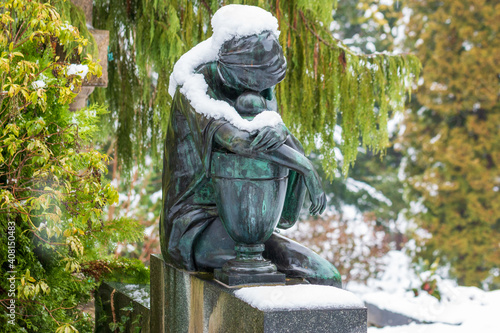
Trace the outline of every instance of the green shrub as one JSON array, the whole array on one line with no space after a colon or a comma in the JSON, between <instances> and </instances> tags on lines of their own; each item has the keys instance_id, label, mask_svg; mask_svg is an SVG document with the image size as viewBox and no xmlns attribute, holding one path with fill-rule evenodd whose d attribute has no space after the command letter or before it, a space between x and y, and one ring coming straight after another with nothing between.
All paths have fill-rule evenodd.
<instances>
[{"instance_id":1,"label":"green shrub","mask_svg":"<svg viewBox=\"0 0 500 333\"><path fill-rule=\"evenodd\" d=\"M108 157L93 148L91 142L100 114L106 110L95 105L76 112L70 112L68 106L79 91L85 74L99 76L101 69L90 54L81 55L89 41L80 34L79 30L63 20L56 9L50 4L24 0L7 0L0 4L0 225L3 235L0 245L0 297L3 307L15 306L15 315L8 310L0 312L1 332L92 332L92 320L77 307L89 301L98 281L89 263L105 259L116 265L109 257L109 249L115 242L138 239L143 233L134 221L113 221L104 223L102 217L106 206L118 201L118 193L103 177L107 169ZM88 70L88 74L71 73L69 59ZM60 57L61 48L65 55Z\"/></svg>"}]
</instances>

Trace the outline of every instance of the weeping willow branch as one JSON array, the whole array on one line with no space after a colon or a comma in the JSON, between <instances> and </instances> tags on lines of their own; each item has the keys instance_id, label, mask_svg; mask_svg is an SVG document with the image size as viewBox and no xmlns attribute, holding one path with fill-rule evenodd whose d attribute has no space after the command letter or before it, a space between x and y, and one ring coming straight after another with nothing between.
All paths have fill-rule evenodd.
<instances>
[{"instance_id":1,"label":"weeping willow branch","mask_svg":"<svg viewBox=\"0 0 500 333\"><path fill-rule=\"evenodd\" d=\"M371 58L379 56L384 56L389 54L384 53L376 52L369 54L360 54L355 52L351 50L339 39L334 37L333 35L329 34L330 37L335 41L336 45L330 44L327 40L323 38L314 30L310 26L311 24L302 11L299 11L302 20L309 31L321 42L328 47L332 49L336 48L340 48L344 49L348 53L357 56L359 56L367 58ZM406 56L411 54L409 53L398 53L398 55Z\"/></svg>"}]
</instances>

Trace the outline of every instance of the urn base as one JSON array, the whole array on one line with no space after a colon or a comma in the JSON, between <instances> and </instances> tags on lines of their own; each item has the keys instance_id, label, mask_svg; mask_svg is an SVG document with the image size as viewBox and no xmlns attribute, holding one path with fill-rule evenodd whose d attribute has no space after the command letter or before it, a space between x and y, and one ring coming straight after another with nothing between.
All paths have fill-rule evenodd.
<instances>
[{"instance_id":1,"label":"urn base","mask_svg":"<svg viewBox=\"0 0 500 333\"><path fill-rule=\"evenodd\" d=\"M252 285L256 284L261 285L285 285L285 274L277 272L269 273L263 273L245 274L229 272L226 272L221 269L214 269L214 275L215 279L219 281L228 286Z\"/></svg>"},{"instance_id":2,"label":"urn base","mask_svg":"<svg viewBox=\"0 0 500 333\"><path fill-rule=\"evenodd\" d=\"M228 261L223 265L222 269L214 269L214 278L219 281L228 286L235 286L252 284L267 285L274 285L285 284L285 274L277 272L276 266L270 261L263 258L262 253L264 250L264 244L249 244L237 243L235 246L236 258Z\"/></svg>"}]
</instances>

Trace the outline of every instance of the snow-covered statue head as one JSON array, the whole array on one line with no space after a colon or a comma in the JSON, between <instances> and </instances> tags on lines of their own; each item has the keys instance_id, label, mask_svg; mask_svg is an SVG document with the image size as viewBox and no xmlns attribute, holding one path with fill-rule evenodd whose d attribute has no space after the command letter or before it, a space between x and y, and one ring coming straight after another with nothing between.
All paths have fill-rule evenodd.
<instances>
[{"instance_id":1,"label":"snow-covered statue head","mask_svg":"<svg viewBox=\"0 0 500 333\"><path fill-rule=\"evenodd\" d=\"M227 85L237 89L245 89L260 92L277 84L285 77L286 63L283 52L278 40L279 34L277 20L268 12L258 7L232 5L223 7L216 12L212 20L214 48L219 48L217 59L219 73Z\"/></svg>"},{"instance_id":2,"label":"snow-covered statue head","mask_svg":"<svg viewBox=\"0 0 500 333\"><path fill-rule=\"evenodd\" d=\"M324 212L326 201L320 179L311 163L305 156L300 142L288 131L279 114L274 86L284 79L287 65L279 40L278 22L270 13L258 7L238 5L229 5L217 10L212 19L213 36L197 45L179 59L170 78L169 92L173 98L171 114L166 136L163 181L163 208L160 226L162 253L166 261L187 270L216 271L216 276L227 278L235 272L259 272L262 277L242 278L241 283L268 282L284 281L284 276L307 280L311 283L340 285L340 275L334 266L310 250L273 232L276 227L284 229L291 227L297 220L307 192L312 202L310 209L311 215ZM266 234L261 239L255 235Z\"/></svg>"},{"instance_id":3,"label":"snow-covered statue head","mask_svg":"<svg viewBox=\"0 0 500 333\"><path fill-rule=\"evenodd\" d=\"M169 92L173 98L177 87L180 87L181 91L190 101L197 112L217 118L224 118L239 128L254 131L265 125L275 125L282 122L274 104L274 109L270 109L271 105L263 105L263 113L251 121L240 117L233 104L222 105L211 94L210 87L206 87L206 80L202 77L203 67L208 63L216 64L216 74L221 81L223 85L240 91L246 90L266 94L265 89L271 89L284 79L286 71L286 61L278 39L279 35L278 22L272 14L258 7L241 5L229 5L217 10L212 19L212 25L213 33L212 37L199 44L185 54L181 58L175 65L170 80ZM252 98L251 93L248 99Z\"/></svg>"}]
</instances>

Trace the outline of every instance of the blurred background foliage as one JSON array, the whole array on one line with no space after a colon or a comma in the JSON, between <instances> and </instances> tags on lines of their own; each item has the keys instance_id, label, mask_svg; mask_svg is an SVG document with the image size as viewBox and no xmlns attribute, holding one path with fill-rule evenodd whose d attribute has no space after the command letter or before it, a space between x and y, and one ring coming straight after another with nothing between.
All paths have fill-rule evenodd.
<instances>
[{"instance_id":1,"label":"blurred background foliage","mask_svg":"<svg viewBox=\"0 0 500 333\"><path fill-rule=\"evenodd\" d=\"M500 191L500 70L498 65L500 61L500 2L485 0L474 1L470 0L418 1L411 0L406 3L410 12L407 28L406 47L413 50L424 66L423 79L405 115L405 130L399 141L404 155L406 183L410 189L408 197L420 204L421 209L413 216L419 225L430 233L431 237L423 240L421 255L432 261L441 258L441 262L449 266L451 275L457 278L459 283L467 285L482 285L497 289L500 285Z\"/></svg>"}]
</instances>

